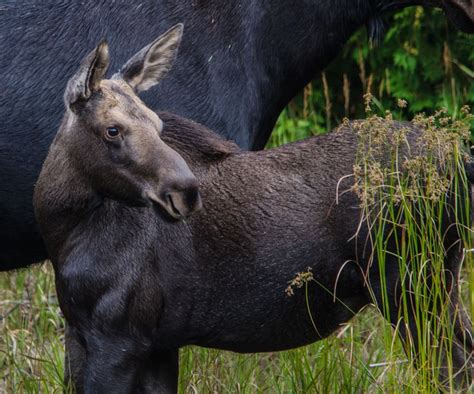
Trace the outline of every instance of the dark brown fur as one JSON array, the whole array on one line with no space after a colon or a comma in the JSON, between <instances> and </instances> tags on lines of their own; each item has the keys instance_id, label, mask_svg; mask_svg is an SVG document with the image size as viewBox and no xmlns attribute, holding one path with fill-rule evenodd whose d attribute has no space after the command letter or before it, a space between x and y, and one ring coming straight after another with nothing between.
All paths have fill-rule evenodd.
<instances>
[{"instance_id":1,"label":"dark brown fur","mask_svg":"<svg viewBox=\"0 0 474 394\"><path fill-rule=\"evenodd\" d=\"M367 288L367 282L372 286L377 303L381 303L381 285L377 264L372 265L367 276L363 274L368 269L367 230L363 225L355 239L361 216L358 197L352 192L342 193L351 187L353 179L343 177L352 173L358 137L350 127L342 127L339 131L275 149L259 152L239 152L234 144L224 141L202 126L173 115L159 113L164 123L163 140L184 157L199 180L204 209L185 221L170 223L159 208L134 208L113 200L104 200L91 211L84 210L67 226L50 214L56 205L68 199L50 200L48 194L36 192L36 209L42 211L39 222L56 270L59 301L70 327L69 336L70 362L76 387L87 392L174 392L177 386L177 352L180 347L191 344L240 352L276 351L304 345L327 336L373 300ZM452 362L455 371L460 372L455 383L464 388L470 380L472 345L471 325L465 314L457 323L458 329ZM291 298L285 292L288 282L299 272L306 271L310 266L316 282L309 283L309 301L316 328L312 325L307 309L304 291L299 291ZM397 290L399 283L398 262L389 260L386 273L392 324L398 323ZM460 249L457 243L446 260L448 277L458 278ZM38 185L54 183L55 175L44 171ZM452 286L451 299L453 310L459 305L456 281ZM459 236L451 229L446 238L447 245L454 244ZM410 334L416 338L416 329L409 320ZM56 237L58 233L66 235L59 244ZM64 196L78 193L64 189ZM75 177L71 177L69 188L75 184ZM418 133L412 128L411 139Z\"/></svg>"}]
</instances>

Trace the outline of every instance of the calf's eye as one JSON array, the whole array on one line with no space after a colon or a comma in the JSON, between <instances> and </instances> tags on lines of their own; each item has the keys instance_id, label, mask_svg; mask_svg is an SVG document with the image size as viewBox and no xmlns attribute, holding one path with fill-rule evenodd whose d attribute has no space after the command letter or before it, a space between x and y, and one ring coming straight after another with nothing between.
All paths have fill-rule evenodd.
<instances>
[{"instance_id":1,"label":"calf's eye","mask_svg":"<svg viewBox=\"0 0 474 394\"><path fill-rule=\"evenodd\" d=\"M118 128L116 127L108 127L105 134L106 138L110 140L113 140L120 136L120 132Z\"/></svg>"}]
</instances>

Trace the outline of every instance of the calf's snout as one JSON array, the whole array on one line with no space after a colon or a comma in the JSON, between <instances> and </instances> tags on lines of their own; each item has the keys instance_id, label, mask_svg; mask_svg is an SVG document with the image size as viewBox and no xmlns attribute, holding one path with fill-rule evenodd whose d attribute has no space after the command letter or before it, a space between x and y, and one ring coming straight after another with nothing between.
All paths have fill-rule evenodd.
<instances>
[{"instance_id":1,"label":"calf's snout","mask_svg":"<svg viewBox=\"0 0 474 394\"><path fill-rule=\"evenodd\" d=\"M146 193L148 199L161 205L167 212L171 216L176 219L182 220L202 208L202 203L199 191L199 183L197 179L190 169L185 160L175 151L169 147L165 146L162 153L158 176L159 181L156 188L150 188Z\"/></svg>"},{"instance_id":2,"label":"calf's snout","mask_svg":"<svg viewBox=\"0 0 474 394\"><path fill-rule=\"evenodd\" d=\"M187 186L183 188L179 188L175 190L168 191L166 197L169 207L168 212L174 217L178 219L182 219L187 217L202 208L202 203L199 191L197 179L192 180L194 181L189 181Z\"/></svg>"}]
</instances>

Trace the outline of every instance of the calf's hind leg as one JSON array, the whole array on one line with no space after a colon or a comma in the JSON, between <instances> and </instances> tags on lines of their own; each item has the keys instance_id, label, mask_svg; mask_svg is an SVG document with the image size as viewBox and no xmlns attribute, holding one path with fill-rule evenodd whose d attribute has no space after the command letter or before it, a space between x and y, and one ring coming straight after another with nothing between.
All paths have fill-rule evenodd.
<instances>
[{"instance_id":1,"label":"calf's hind leg","mask_svg":"<svg viewBox=\"0 0 474 394\"><path fill-rule=\"evenodd\" d=\"M458 390L467 389L472 382L472 342L470 322L460 303L457 288L457 272L453 272L448 265L444 278L446 288L444 292L440 293L444 300L437 300L436 304L438 307L417 315L417 302L413 289L409 287L409 281L405 279L405 287L403 296L398 261L394 258L387 258L384 276L386 289L382 284L379 268L375 261L369 273L369 279L376 305L382 313L398 331L407 352L412 348L417 366L420 362L421 347L426 340L426 331L439 321L444 322L448 319L440 319L440 313L445 313L452 323L451 328L454 332L449 337L451 342L446 350L446 341L439 342L431 330L429 337L429 346L440 343L442 347L441 364L438 371L439 381L447 388L452 384ZM435 294L428 288L425 294ZM448 366L453 367L450 375ZM449 333L449 329L442 333ZM429 280L426 286L430 286ZM448 381L451 377L453 382ZM404 295L406 302L402 299ZM444 312L439 311L444 308Z\"/></svg>"},{"instance_id":2,"label":"calf's hind leg","mask_svg":"<svg viewBox=\"0 0 474 394\"><path fill-rule=\"evenodd\" d=\"M459 341L464 344L465 348L472 353L473 351L473 332L472 323L468 316L468 315L461 302L459 292L459 283L458 279L460 274L460 263L462 259L462 252L458 249L452 248L448 253L446 261L446 283L450 304L449 303L451 317L455 322L455 333Z\"/></svg>"}]
</instances>

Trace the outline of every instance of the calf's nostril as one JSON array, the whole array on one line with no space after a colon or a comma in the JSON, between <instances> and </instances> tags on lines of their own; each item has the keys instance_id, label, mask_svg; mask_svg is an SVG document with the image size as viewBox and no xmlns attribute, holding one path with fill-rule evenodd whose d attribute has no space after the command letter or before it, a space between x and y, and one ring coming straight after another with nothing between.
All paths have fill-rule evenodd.
<instances>
[{"instance_id":1,"label":"calf's nostril","mask_svg":"<svg viewBox=\"0 0 474 394\"><path fill-rule=\"evenodd\" d=\"M180 209L179 198L173 197L173 193L166 193L165 197L166 205L168 206L168 210L172 216L179 217L180 217L184 216Z\"/></svg>"}]
</instances>

